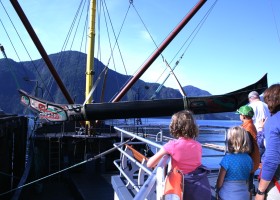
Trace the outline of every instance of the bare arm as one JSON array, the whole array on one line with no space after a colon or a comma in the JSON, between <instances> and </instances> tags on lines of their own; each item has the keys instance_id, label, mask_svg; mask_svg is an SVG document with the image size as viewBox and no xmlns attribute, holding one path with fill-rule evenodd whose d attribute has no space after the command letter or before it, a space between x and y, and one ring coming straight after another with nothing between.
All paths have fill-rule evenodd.
<instances>
[{"instance_id":1,"label":"bare arm","mask_svg":"<svg viewBox=\"0 0 280 200\"><path fill-rule=\"evenodd\" d=\"M270 182L271 181L267 181L263 179L261 179L259 183L258 189L262 192L266 191L267 188ZM261 195L257 194L255 198L255 200L263 200L265 199L265 195Z\"/></svg>"},{"instance_id":2,"label":"bare arm","mask_svg":"<svg viewBox=\"0 0 280 200\"><path fill-rule=\"evenodd\" d=\"M151 168L156 166L162 157L166 154L168 153L163 149L165 148L161 148L157 153L150 158L149 159L147 163L147 167Z\"/></svg>"},{"instance_id":3,"label":"bare arm","mask_svg":"<svg viewBox=\"0 0 280 200\"><path fill-rule=\"evenodd\" d=\"M216 185L217 190L221 190L219 189L222 187L226 173L226 171L222 166L219 171L219 172Z\"/></svg>"}]
</instances>

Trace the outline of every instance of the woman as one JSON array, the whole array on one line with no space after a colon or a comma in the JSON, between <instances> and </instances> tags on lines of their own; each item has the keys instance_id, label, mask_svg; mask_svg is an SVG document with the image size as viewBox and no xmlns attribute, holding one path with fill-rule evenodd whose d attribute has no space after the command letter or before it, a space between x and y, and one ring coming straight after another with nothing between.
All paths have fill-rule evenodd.
<instances>
[{"instance_id":1,"label":"woman","mask_svg":"<svg viewBox=\"0 0 280 200\"><path fill-rule=\"evenodd\" d=\"M271 114L266 120L259 123L261 128L264 133L265 141L265 150L264 155L262 159L262 170L260 176L260 180L255 200L261 200L265 199L270 200L280 200L280 185L279 181L280 173L280 166L279 168L280 162L280 84L273 84L269 88L265 90L264 95L264 100L268 107Z\"/></svg>"},{"instance_id":2,"label":"woman","mask_svg":"<svg viewBox=\"0 0 280 200\"><path fill-rule=\"evenodd\" d=\"M147 163L147 167L154 167L160 160L164 155L169 154L171 157L171 162L172 168L176 167L181 170L184 175L184 190L183 199L193 200L200 199L206 200L211 199L211 190L209 182L207 176L208 170L201 164L202 152L202 148L200 143L195 140L198 135L198 128L193 117L191 112L187 110L184 110L176 113L172 116L171 123L169 127L171 135L177 139L171 140L167 143L153 156L149 159Z\"/></svg>"}]
</instances>

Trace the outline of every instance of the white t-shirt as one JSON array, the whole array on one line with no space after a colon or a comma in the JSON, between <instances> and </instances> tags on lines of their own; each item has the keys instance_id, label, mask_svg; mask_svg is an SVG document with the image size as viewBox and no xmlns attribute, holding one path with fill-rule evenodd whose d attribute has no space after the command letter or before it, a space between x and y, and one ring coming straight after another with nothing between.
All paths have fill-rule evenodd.
<instances>
[{"instance_id":1,"label":"white t-shirt","mask_svg":"<svg viewBox=\"0 0 280 200\"><path fill-rule=\"evenodd\" d=\"M259 128L258 123L260 120L267 118L270 114L267 104L259 100L260 101L255 101L250 103L250 104L248 105L252 107L254 111L254 115L252 119L253 119L254 124L257 130L259 131L258 128Z\"/></svg>"}]
</instances>

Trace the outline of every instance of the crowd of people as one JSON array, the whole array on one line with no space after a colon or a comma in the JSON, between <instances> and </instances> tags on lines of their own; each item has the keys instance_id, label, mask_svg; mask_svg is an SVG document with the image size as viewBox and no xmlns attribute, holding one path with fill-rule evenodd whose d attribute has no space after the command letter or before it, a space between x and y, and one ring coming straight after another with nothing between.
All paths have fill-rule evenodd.
<instances>
[{"instance_id":1,"label":"crowd of people","mask_svg":"<svg viewBox=\"0 0 280 200\"><path fill-rule=\"evenodd\" d=\"M264 103L261 99L259 94L255 91L250 92L248 95L249 104L241 107L237 110L243 125L229 128L227 135L227 153L220 162L220 168L216 184L216 199L225 200L251 200L253 195L255 195L255 200L280 200L280 134L280 84L274 84L264 91L263 97ZM168 142L154 155L147 161L147 167L155 167L162 157L168 153L171 157L171 162L172 168L180 169L184 176L184 187L183 200L208 200L212 199L211 188L207 176L210 171L202 163L202 145L195 139L198 135L198 127L191 111L184 110L173 114L169 128L170 133L175 139ZM258 188L256 189L253 181L255 173L260 168Z\"/></svg>"}]
</instances>

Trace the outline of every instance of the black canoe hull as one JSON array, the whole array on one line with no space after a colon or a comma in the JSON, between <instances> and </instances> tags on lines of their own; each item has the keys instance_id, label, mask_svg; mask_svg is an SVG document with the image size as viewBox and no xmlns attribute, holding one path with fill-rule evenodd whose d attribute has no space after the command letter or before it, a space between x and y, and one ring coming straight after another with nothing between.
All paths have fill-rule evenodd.
<instances>
[{"instance_id":1,"label":"black canoe hull","mask_svg":"<svg viewBox=\"0 0 280 200\"><path fill-rule=\"evenodd\" d=\"M221 95L217 95L198 97L189 97L174 99L151 100L127 102L103 103L95 103L83 105L78 104L70 105L63 105L45 101L32 96L21 90L19 91L21 95L21 102L25 105L39 112L40 112L40 117L52 121L65 121L69 120L73 121L90 120L120 119L129 118L155 117L164 116L170 116L176 112L185 109L189 109L195 114L205 114L212 113L231 112L236 111L239 107L248 103L248 94L254 90L261 94L268 87L267 82L267 74L265 74L259 81L242 89Z\"/></svg>"}]
</instances>

